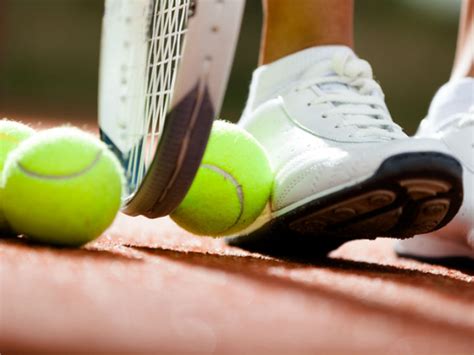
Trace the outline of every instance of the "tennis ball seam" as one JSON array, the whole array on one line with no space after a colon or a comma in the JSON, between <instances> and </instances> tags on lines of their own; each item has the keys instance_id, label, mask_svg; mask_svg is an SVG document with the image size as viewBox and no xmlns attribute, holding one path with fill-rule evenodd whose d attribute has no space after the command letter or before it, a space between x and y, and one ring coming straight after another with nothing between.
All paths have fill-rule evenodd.
<instances>
[{"instance_id":1,"label":"tennis ball seam","mask_svg":"<svg viewBox=\"0 0 474 355\"><path fill-rule=\"evenodd\" d=\"M226 230L233 228L240 220L243 214L244 210L244 196L242 186L235 177L223 169L215 165L209 164L201 164L201 168L207 169L221 175L230 182L234 186L236 190L240 208L239 213L234 223L230 226ZM224 231L220 233L226 233Z\"/></svg>"},{"instance_id":2,"label":"tennis ball seam","mask_svg":"<svg viewBox=\"0 0 474 355\"><path fill-rule=\"evenodd\" d=\"M19 162L17 162L18 169L23 173L28 176L34 178L44 179L49 180L64 180L76 178L81 176L85 174L94 168L98 164L102 157L104 151L98 151L95 158L90 164L80 171L65 175L50 175L38 173L34 172L27 168Z\"/></svg>"}]
</instances>

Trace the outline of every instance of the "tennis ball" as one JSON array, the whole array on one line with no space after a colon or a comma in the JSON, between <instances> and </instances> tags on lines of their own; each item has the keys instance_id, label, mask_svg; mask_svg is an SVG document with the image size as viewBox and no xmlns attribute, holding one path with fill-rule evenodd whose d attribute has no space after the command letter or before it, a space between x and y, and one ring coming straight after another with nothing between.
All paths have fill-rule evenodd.
<instances>
[{"instance_id":1,"label":"tennis ball","mask_svg":"<svg viewBox=\"0 0 474 355\"><path fill-rule=\"evenodd\" d=\"M35 136L23 142L10 155L5 164L4 213L13 230L35 241L62 246L79 246L96 238L112 223L120 207L123 182L123 174L119 162L106 146L94 137L75 128L63 127L40 132Z\"/></svg>"},{"instance_id":2,"label":"tennis ball","mask_svg":"<svg viewBox=\"0 0 474 355\"><path fill-rule=\"evenodd\" d=\"M183 228L195 234L217 237L231 235L247 227L254 222L263 210L269 199L273 181L273 175L271 167L263 148L249 133L235 125L222 121L216 121L211 134L201 165L190 189L181 204L171 215L172 219Z\"/></svg>"},{"instance_id":3,"label":"tennis ball","mask_svg":"<svg viewBox=\"0 0 474 355\"><path fill-rule=\"evenodd\" d=\"M35 131L30 127L18 122L11 121L3 118L0 122L0 173L3 173L4 164L6 159L10 152L16 148L20 142L28 138L33 135ZM9 232L10 230L8 223L5 218L3 212L3 182L0 182L0 232Z\"/></svg>"},{"instance_id":4,"label":"tennis ball","mask_svg":"<svg viewBox=\"0 0 474 355\"><path fill-rule=\"evenodd\" d=\"M35 132L32 128L24 124L6 119L2 119L0 122L0 170L3 170L4 164L7 157L10 152L17 147L19 143L33 135Z\"/></svg>"}]
</instances>

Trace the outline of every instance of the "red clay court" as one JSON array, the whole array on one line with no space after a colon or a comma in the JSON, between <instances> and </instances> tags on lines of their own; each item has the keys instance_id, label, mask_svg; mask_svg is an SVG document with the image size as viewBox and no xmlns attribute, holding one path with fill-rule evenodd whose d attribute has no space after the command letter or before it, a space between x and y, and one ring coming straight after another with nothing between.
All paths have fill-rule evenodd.
<instances>
[{"instance_id":1,"label":"red clay court","mask_svg":"<svg viewBox=\"0 0 474 355\"><path fill-rule=\"evenodd\" d=\"M25 239L0 239L0 352L93 352L214 353L218 354L243 353L379 353L400 354L415 353L474 354L474 265L451 267L438 266L396 257L392 249L393 241L386 239L350 242L331 254L329 259L316 259L303 262L283 260L249 252L228 245L222 240L195 237L180 229L168 218L151 220L120 215L113 226L97 241L81 249L60 249L28 243ZM45 128L62 123L39 119L31 122L38 128ZM94 123L83 123L80 128L93 131Z\"/></svg>"},{"instance_id":2,"label":"red clay court","mask_svg":"<svg viewBox=\"0 0 474 355\"><path fill-rule=\"evenodd\" d=\"M397 258L392 251L392 240L350 242L332 254L330 259L304 263L284 261L250 253L228 246L222 241L194 237L179 229L168 219L150 220L120 216L113 227L99 240L83 249L57 249L29 244L21 239L4 239L0 241L1 293L0 351L88 352L239 353L394 353L474 353L474 269L459 270Z\"/></svg>"}]
</instances>

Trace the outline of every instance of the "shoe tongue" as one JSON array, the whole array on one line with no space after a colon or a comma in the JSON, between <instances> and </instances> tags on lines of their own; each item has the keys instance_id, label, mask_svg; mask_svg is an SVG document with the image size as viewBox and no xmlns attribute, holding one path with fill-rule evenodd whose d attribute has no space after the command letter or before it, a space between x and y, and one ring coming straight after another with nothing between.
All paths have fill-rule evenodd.
<instances>
[{"instance_id":1,"label":"shoe tongue","mask_svg":"<svg viewBox=\"0 0 474 355\"><path fill-rule=\"evenodd\" d=\"M301 77L308 78L313 78L329 77L340 76L334 69L332 61L333 57L327 57L316 65L313 66L307 69ZM335 82L330 82L326 83L322 83L315 85L317 88L326 94L346 94L349 92L357 93L357 89L349 85L341 83Z\"/></svg>"},{"instance_id":2,"label":"shoe tongue","mask_svg":"<svg viewBox=\"0 0 474 355\"><path fill-rule=\"evenodd\" d=\"M338 94L343 93L352 92L356 93L358 91L356 89L348 85L340 83L326 83L324 84L320 84L319 83L318 88L327 94Z\"/></svg>"},{"instance_id":3,"label":"shoe tongue","mask_svg":"<svg viewBox=\"0 0 474 355\"><path fill-rule=\"evenodd\" d=\"M283 58L272 63L260 67L254 72L250 92L249 99L246 110L252 111L262 103L274 97L275 97L296 81L303 80L310 72L316 75L320 72L320 75L330 75L330 67L332 59L337 53L347 53L354 54L351 48L344 46L318 46L301 51ZM323 63L328 63L325 67Z\"/></svg>"},{"instance_id":4,"label":"shoe tongue","mask_svg":"<svg viewBox=\"0 0 474 355\"><path fill-rule=\"evenodd\" d=\"M435 125L442 125L446 119L456 114L467 112L471 109L472 104L474 101L474 78L462 78L464 79L454 80L449 82L440 88L433 99L429 110L428 117L429 119L434 120Z\"/></svg>"}]
</instances>

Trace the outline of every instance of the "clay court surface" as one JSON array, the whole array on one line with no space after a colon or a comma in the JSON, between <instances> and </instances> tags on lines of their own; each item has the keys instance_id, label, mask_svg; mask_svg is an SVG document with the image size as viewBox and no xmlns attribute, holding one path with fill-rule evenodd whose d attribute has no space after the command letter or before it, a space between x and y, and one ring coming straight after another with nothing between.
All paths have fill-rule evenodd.
<instances>
[{"instance_id":1,"label":"clay court surface","mask_svg":"<svg viewBox=\"0 0 474 355\"><path fill-rule=\"evenodd\" d=\"M276 259L227 246L224 241L194 237L178 228L167 218L155 221L120 215L111 229L97 241L81 249L57 249L28 243L25 239L0 239L0 352L16 351L73 352L254 353L379 353L400 354L413 353L474 354L474 268L470 265L451 268L397 258L392 250L392 241L385 239L351 242L331 254L330 258L301 261Z\"/></svg>"}]
</instances>

